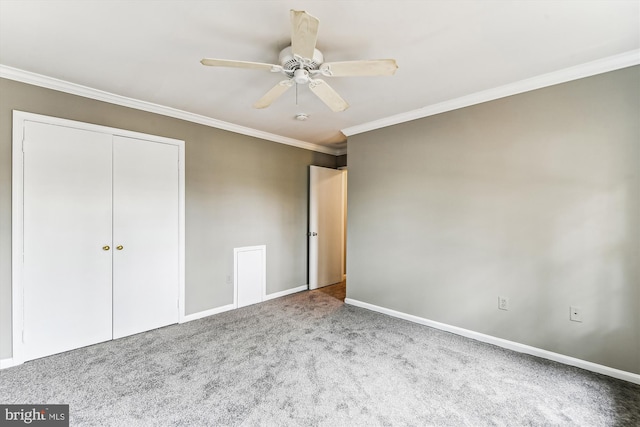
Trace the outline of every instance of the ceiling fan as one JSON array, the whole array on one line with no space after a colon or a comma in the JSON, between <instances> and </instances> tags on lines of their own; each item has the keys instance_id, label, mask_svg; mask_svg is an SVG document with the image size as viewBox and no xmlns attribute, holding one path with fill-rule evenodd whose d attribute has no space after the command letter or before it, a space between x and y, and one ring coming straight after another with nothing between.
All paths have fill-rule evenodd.
<instances>
[{"instance_id":1,"label":"ceiling fan","mask_svg":"<svg viewBox=\"0 0 640 427\"><path fill-rule=\"evenodd\" d=\"M202 65L211 66L256 69L261 69L284 74L288 78L278 83L253 105L256 108L266 108L295 84L308 84L311 91L323 101L333 112L345 111L350 106L330 85L323 80L314 78L318 75L328 77L357 76L378 76L393 75L398 67L394 59L366 60L335 62L324 62L323 54L315 48L317 38L319 23L318 19L304 11L290 10L291 24L291 46L287 47L280 52L279 57L280 65L243 61L207 58L201 60Z\"/></svg>"}]
</instances>

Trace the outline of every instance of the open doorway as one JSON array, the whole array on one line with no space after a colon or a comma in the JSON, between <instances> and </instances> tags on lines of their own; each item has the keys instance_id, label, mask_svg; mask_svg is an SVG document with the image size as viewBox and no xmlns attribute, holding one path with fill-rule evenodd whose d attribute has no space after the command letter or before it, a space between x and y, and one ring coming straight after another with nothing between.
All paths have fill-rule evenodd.
<instances>
[{"instance_id":1,"label":"open doorway","mask_svg":"<svg viewBox=\"0 0 640 427\"><path fill-rule=\"evenodd\" d=\"M343 281L333 285L329 285L318 289L314 292L320 292L325 294L344 302L346 295L346 280Z\"/></svg>"},{"instance_id":2,"label":"open doorway","mask_svg":"<svg viewBox=\"0 0 640 427\"><path fill-rule=\"evenodd\" d=\"M308 266L310 290L332 287L327 292L339 289L339 295L344 295L346 284L346 228L347 208L346 204L347 172L345 168L339 169L334 169L315 166L310 166L309 183L309 228L308 233L309 261Z\"/></svg>"}]
</instances>

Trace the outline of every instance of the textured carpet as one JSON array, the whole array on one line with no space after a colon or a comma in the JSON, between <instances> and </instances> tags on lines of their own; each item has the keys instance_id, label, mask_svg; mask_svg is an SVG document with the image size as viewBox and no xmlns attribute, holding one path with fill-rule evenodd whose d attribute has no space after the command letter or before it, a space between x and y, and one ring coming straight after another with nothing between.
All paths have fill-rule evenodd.
<instances>
[{"instance_id":1,"label":"textured carpet","mask_svg":"<svg viewBox=\"0 0 640 427\"><path fill-rule=\"evenodd\" d=\"M531 425L632 426L640 425L640 386L515 352L351 306L321 292L305 292L203 319L56 355L0 371L0 403L70 403L71 425L128 426L147 425L228 426L317 426L434 425L438 426Z\"/></svg>"}]
</instances>

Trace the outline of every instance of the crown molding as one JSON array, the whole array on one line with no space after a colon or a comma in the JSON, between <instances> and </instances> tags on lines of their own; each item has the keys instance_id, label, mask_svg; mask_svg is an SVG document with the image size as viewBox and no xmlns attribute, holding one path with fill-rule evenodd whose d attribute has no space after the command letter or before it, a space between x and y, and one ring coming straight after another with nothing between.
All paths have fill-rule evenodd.
<instances>
[{"instance_id":1,"label":"crown molding","mask_svg":"<svg viewBox=\"0 0 640 427\"><path fill-rule=\"evenodd\" d=\"M337 155L338 150L309 142L270 133L197 114L148 102L126 97L81 85L7 66L0 64L0 77L58 91L135 109L175 118L253 137L309 150L333 155Z\"/></svg>"},{"instance_id":2,"label":"crown molding","mask_svg":"<svg viewBox=\"0 0 640 427\"><path fill-rule=\"evenodd\" d=\"M348 137L354 135L450 111L526 92L558 84L591 76L640 64L640 48L620 54L553 72L494 88L435 104L430 105L414 110L354 126L342 129L342 133Z\"/></svg>"},{"instance_id":3,"label":"crown molding","mask_svg":"<svg viewBox=\"0 0 640 427\"><path fill-rule=\"evenodd\" d=\"M640 48L620 54L494 88L384 118L343 129L342 133L348 137L354 135L482 103L562 83L640 64ZM0 64L0 77L84 97L179 119L270 141L337 156L348 153L346 148L332 148L247 127L176 109L107 92Z\"/></svg>"}]
</instances>

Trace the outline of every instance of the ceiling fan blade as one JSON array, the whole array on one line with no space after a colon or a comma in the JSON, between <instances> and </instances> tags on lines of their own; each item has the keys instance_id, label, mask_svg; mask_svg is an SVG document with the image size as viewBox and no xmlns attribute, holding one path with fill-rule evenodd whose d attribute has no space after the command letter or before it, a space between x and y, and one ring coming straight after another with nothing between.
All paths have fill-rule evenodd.
<instances>
[{"instance_id":1,"label":"ceiling fan blade","mask_svg":"<svg viewBox=\"0 0 640 427\"><path fill-rule=\"evenodd\" d=\"M305 58L311 59L313 57L317 39L319 20L313 16L304 11L291 10L290 14L292 27L291 32L291 45L293 54Z\"/></svg>"},{"instance_id":2,"label":"ceiling fan blade","mask_svg":"<svg viewBox=\"0 0 640 427\"><path fill-rule=\"evenodd\" d=\"M202 65L210 66L225 67L239 68L254 69L263 69L271 71L280 71L281 66L273 64L262 63L243 61L230 60L209 58L205 58L200 61Z\"/></svg>"},{"instance_id":3,"label":"ceiling fan blade","mask_svg":"<svg viewBox=\"0 0 640 427\"><path fill-rule=\"evenodd\" d=\"M254 103L253 107L259 109L265 108L272 104L276 99L286 92L289 88L293 86L294 82L291 80L285 80L280 82L266 93L264 96Z\"/></svg>"},{"instance_id":4,"label":"ceiling fan blade","mask_svg":"<svg viewBox=\"0 0 640 427\"><path fill-rule=\"evenodd\" d=\"M323 80L316 79L310 81L309 86L310 90L317 96L334 112L340 112L346 110L350 105L330 86Z\"/></svg>"},{"instance_id":5,"label":"ceiling fan blade","mask_svg":"<svg viewBox=\"0 0 640 427\"><path fill-rule=\"evenodd\" d=\"M380 60L370 60L348 61L341 62L323 63L320 68L321 74L328 76L384 76L393 75L396 71L398 67L394 59L382 59Z\"/></svg>"}]
</instances>

